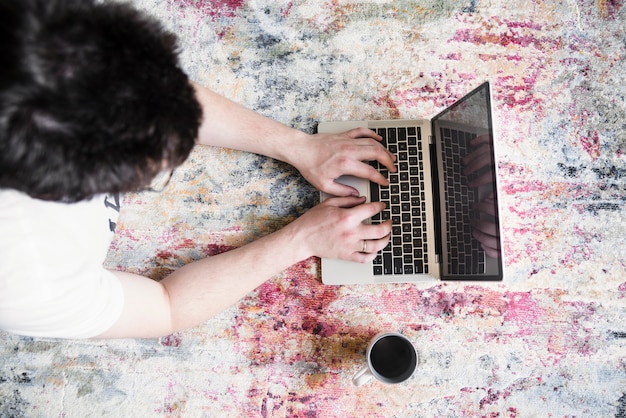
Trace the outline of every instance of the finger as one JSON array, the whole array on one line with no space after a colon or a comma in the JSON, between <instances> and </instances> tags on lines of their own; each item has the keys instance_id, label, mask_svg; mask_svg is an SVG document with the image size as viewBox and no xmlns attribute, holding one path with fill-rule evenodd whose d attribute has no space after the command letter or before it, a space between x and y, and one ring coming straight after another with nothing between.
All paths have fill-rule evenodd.
<instances>
[{"instance_id":1,"label":"finger","mask_svg":"<svg viewBox=\"0 0 626 418\"><path fill-rule=\"evenodd\" d=\"M354 176L366 179L385 187L390 185L389 179L377 170L371 166L365 163L362 163L354 167Z\"/></svg>"},{"instance_id":2,"label":"finger","mask_svg":"<svg viewBox=\"0 0 626 418\"><path fill-rule=\"evenodd\" d=\"M387 186L390 184L388 179L377 170L370 165L361 161L353 160L343 164L341 175L349 175L360 178L368 180L376 183L382 186ZM395 173L395 167L394 170Z\"/></svg>"},{"instance_id":3,"label":"finger","mask_svg":"<svg viewBox=\"0 0 626 418\"><path fill-rule=\"evenodd\" d=\"M344 197L332 197L324 201L323 204L340 208L352 208L362 204L365 202L366 198L362 196L354 197L356 196L348 196Z\"/></svg>"},{"instance_id":4,"label":"finger","mask_svg":"<svg viewBox=\"0 0 626 418\"><path fill-rule=\"evenodd\" d=\"M391 220L382 224L374 225L367 225L366 228L369 228L371 234L371 229L378 227L382 227L383 229L388 231L386 235L376 239L369 239L365 240L366 245L365 246L366 251L364 252L363 240L359 240L358 251L354 252L349 258L350 261L360 262L362 263L371 262L376 257L377 253L386 247L390 241L391 233L390 234L391 226Z\"/></svg>"},{"instance_id":5,"label":"finger","mask_svg":"<svg viewBox=\"0 0 626 418\"><path fill-rule=\"evenodd\" d=\"M392 221L390 220L385 221L385 222L377 224L363 224L363 234L366 240L370 241L374 241L382 239L390 235L392 228Z\"/></svg>"},{"instance_id":6,"label":"finger","mask_svg":"<svg viewBox=\"0 0 626 418\"><path fill-rule=\"evenodd\" d=\"M376 257L378 252L387 246L390 239L390 235L377 240L367 240L367 252L361 252L361 251L353 253L348 260L363 263L367 263L373 261Z\"/></svg>"},{"instance_id":7,"label":"finger","mask_svg":"<svg viewBox=\"0 0 626 418\"><path fill-rule=\"evenodd\" d=\"M374 139L378 141L382 141L382 137L373 131L367 128L361 127L350 130L345 134L354 139L359 138L370 138Z\"/></svg>"},{"instance_id":8,"label":"finger","mask_svg":"<svg viewBox=\"0 0 626 418\"><path fill-rule=\"evenodd\" d=\"M334 181L333 181L328 183L328 184L324 189L325 192L333 196L342 197L350 196L353 197L360 197L360 194L358 190L350 186Z\"/></svg>"},{"instance_id":9,"label":"finger","mask_svg":"<svg viewBox=\"0 0 626 418\"><path fill-rule=\"evenodd\" d=\"M389 242L390 238L390 233L380 238L376 239L360 240L360 247L358 252L370 254L376 254L387 246ZM365 245L362 244L365 242ZM362 250L365 248L365 251Z\"/></svg>"},{"instance_id":10,"label":"finger","mask_svg":"<svg viewBox=\"0 0 626 418\"><path fill-rule=\"evenodd\" d=\"M361 222L372 217L386 208L385 204L381 202L375 202L365 203L366 199L364 196L358 197L349 196L347 197L333 197L324 201L323 204L329 205L349 210L350 217Z\"/></svg>"},{"instance_id":11,"label":"finger","mask_svg":"<svg viewBox=\"0 0 626 418\"><path fill-rule=\"evenodd\" d=\"M388 157L383 159L377 159L377 161L386 167L389 171L394 173L398 171L395 165L396 160L396 156L385 149L386 153L387 153Z\"/></svg>"},{"instance_id":12,"label":"finger","mask_svg":"<svg viewBox=\"0 0 626 418\"><path fill-rule=\"evenodd\" d=\"M381 238L375 240L371 240L367 241L371 244L368 245L368 249L374 253L377 253L382 250L388 245L390 241L391 233L389 233Z\"/></svg>"},{"instance_id":13,"label":"finger","mask_svg":"<svg viewBox=\"0 0 626 418\"><path fill-rule=\"evenodd\" d=\"M350 222L354 222L355 228L357 225L362 225L364 221L370 218L385 209L386 205L381 202L375 202L365 203L365 197L359 197L357 198L349 196L351 197L336 197L330 198L323 202L323 204L334 206L348 210L346 221Z\"/></svg>"},{"instance_id":14,"label":"finger","mask_svg":"<svg viewBox=\"0 0 626 418\"><path fill-rule=\"evenodd\" d=\"M355 216L362 220L368 219L377 214L383 211L386 207L385 203L381 202L370 202L357 206L351 209L355 212Z\"/></svg>"},{"instance_id":15,"label":"finger","mask_svg":"<svg viewBox=\"0 0 626 418\"><path fill-rule=\"evenodd\" d=\"M361 263L367 263L371 262L376 258L377 254L376 253L372 253L354 252L348 259L348 261L351 261Z\"/></svg>"},{"instance_id":16,"label":"finger","mask_svg":"<svg viewBox=\"0 0 626 418\"><path fill-rule=\"evenodd\" d=\"M387 168L387 169L395 173L396 169L395 165L396 156L380 144L376 142L372 142L371 139L357 139L356 145L358 146L353 155L353 159L360 161L377 161Z\"/></svg>"},{"instance_id":17,"label":"finger","mask_svg":"<svg viewBox=\"0 0 626 418\"><path fill-rule=\"evenodd\" d=\"M378 146L385 152L374 159L387 168L391 172L396 172L397 170L395 163L397 159L396 155L395 155L381 145ZM373 161L372 159L368 161Z\"/></svg>"}]
</instances>

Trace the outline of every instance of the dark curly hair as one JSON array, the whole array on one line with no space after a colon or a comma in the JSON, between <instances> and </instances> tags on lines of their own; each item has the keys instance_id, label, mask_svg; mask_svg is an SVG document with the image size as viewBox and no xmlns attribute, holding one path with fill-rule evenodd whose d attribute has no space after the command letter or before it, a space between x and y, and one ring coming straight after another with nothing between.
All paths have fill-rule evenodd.
<instances>
[{"instance_id":1,"label":"dark curly hair","mask_svg":"<svg viewBox=\"0 0 626 418\"><path fill-rule=\"evenodd\" d=\"M113 3L96 3L92 0L1 0L0 5L0 188L16 189L38 199L71 202L87 199L97 194L131 191L145 187L155 175L166 167L173 168L185 160L194 146L202 116L201 109L188 78L179 65L175 35L164 30L158 22L126 5Z\"/></svg>"}]
</instances>

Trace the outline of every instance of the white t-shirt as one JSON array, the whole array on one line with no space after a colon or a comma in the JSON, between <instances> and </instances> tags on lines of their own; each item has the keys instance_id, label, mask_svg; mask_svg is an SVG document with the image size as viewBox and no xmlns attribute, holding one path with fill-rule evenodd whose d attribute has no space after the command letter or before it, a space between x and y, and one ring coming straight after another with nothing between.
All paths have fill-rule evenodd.
<instances>
[{"instance_id":1,"label":"white t-shirt","mask_svg":"<svg viewBox=\"0 0 626 418\"><path fill-rule=\"evenodd\" d=\"M71 204L44 201L31 198L19 191L0 189L0 328L13 333L41 337L86 338L96 336L109 329L121 315L124 299L123 290L118 278L102 266L111 241L119 213L119 197L100 195L88 201Z\"/></svg>"}]
</instances>

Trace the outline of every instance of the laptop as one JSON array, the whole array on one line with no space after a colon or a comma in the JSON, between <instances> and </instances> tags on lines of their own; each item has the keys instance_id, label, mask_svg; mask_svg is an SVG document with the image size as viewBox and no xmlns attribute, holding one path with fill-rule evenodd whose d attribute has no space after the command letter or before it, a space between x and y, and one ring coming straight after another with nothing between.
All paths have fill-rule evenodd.
<instances>
[{"instance_id":1,"label":"laptop","mask_svg":"<svg viewBox=\"0 0 626 418\"><path fill-rule=\"evenodd\" d=\"M503 279L502 251L486 251L473 234L476 220L489 224L498 244L494 247L502 249L498 202L497 169L493 130L490 85L485 82L430 120L335 121L318 123L318 133L337 133L358 127L367 127L383 137L383 145L396 155L397 173L391 173L376 161L370 163L390 180L390 186L384 187L360 178L345 176L335 180L356 188L369 201L384 201L387 209L366 222L376 224L392 218L393 224L389 246L378 253L374 261L366 264L332 259L321 259L322 282L331 285L407 282L434 280L499 281ZM465 170L468 155L479 163L470 170ZM331 196L321 193L321 199L325 200Z\"/></svg>"}]
</instances>

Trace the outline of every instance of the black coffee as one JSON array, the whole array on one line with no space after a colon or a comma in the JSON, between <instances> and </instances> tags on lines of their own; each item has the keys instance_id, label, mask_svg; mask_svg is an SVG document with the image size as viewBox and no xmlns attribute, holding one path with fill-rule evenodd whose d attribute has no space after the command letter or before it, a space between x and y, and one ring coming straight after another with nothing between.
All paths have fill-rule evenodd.
<instances>
[{"instance_id":1,"label":"black coffee","mask_svg":"<svg viewBox=\"0 0 626 418\"><path fill-rule=\"evenodd\" d=\"M370 356L372 367L380 376L392 382L400 382L410 377L416 366L417 358L414 350L410 342L402 338L395 336L386 336L377 341L373 346L371 350Z\"/></svg>"}]
</instances>

